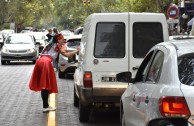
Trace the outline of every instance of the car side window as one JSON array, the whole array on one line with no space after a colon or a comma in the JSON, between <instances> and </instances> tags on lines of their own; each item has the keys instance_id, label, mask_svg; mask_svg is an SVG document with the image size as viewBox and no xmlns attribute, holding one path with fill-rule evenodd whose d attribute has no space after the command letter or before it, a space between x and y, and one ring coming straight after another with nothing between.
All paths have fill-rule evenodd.
<instances>
[{"instance_id":1,"label":"car side window","mask_svg":"<svg viewBox=\"0 0 194 126\"><path fill-rule=\"evenodd\" d=\"M161 71L163 63L164 57L164 53L161 51L157 51L151 64L149 68L149 69L146 80L144 81L149 81L154 82L154 83L158 81Z\"/></svg>"},{"instance_id":2,"label":"car side window","mask_svg":"<svg viewBox=\"0 0 194 126\"><path fill-rule=\"evenodd\" d=\"M146 74L148 70L146 69L148 69L151 62L152 58L155 53L154 54L154 50L152 51L146 55L146 56L142 62L140 66L134 79L134 82L140 82L146 80L144 79Z\"/></svg>"}]
</instances>

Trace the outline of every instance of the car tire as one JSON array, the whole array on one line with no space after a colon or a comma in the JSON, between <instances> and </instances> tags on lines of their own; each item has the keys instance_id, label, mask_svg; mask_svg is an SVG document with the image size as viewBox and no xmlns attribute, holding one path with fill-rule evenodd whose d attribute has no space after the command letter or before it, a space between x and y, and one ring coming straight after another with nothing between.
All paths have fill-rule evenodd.
<instances>
[{"instance_id":1,"label":"car tire","mask_svg":"<svg viewBox=\"0 0 194 126\"><path fill-rule=\"evenodd\" d=\"M74 105L75 107L79 107L79 100L77 94L76 96L76 91L74 86Z\"/></svg>"},{"instance_id":2,"label":"car tire","mask_svg":"<svg viewBox=\"0 0 194 126\"><path fill-rule=\"evenodd\" d=\"M36 62L36 60L33 60L32 63L35 64Z\"/></svg>"},{"instance_id":3,"label":"car tire","mask_svg":"<svg viewBox=\"0 0 194 126\"><path fill-rule=\"evenodd\" d=\"M64 78L64 73L59 70L61 69L58 69L58 77L60 78Z\"/></svg>"},{"instance_id":4,"label":"car tire","mask_svg":"<svg viewBox=\"0 0 194 126\"><path fill-rule=\"evenodd\" d=\"M1 64L4 65L6 65L6 61L2 60L1 59Z\"/></svg>"},{"instance_id":5,"label":"car tire","mask_svg":"<svg viewBox=\"0 0 194 126\"><path fill-rule=\"evenodd\" d=\"M82 105L79 101L79 118L80 122L88 122L89 121L90 113L90 108L91 107L87 106Z\"/></svg>"}]
</instances>

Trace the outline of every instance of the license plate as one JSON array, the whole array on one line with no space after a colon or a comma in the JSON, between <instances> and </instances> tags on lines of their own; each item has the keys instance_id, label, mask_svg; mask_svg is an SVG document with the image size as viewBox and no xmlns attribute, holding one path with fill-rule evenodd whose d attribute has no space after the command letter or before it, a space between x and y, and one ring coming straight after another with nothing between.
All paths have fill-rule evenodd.
<instances>
[{"instance_id":1,"label":"license plate","mask_svg":"<svg viewBox=\"0 0 194 126\"><path fill-rule=\"evenodd\" d=\"M102 77L102 82L116 82L116 77Z\"/></svg>"}]
</instances>

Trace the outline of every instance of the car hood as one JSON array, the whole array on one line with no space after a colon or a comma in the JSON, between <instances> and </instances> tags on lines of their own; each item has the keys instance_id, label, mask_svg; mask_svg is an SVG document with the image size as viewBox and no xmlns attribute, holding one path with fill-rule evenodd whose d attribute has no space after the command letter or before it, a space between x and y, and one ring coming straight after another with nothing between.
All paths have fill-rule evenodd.
<instances>
[{"instance_id":1,"label":"car hood","mask_svg":"<svg viewBox=\"0 0 194 126\"><path fill-rule=\"evenodd\" d=\"M36 47L32 44L6 44L6 46L5 44L3 48L5 48L9 50L22 50L27 49L34 48Z\"/></svg>"}]
</instances>

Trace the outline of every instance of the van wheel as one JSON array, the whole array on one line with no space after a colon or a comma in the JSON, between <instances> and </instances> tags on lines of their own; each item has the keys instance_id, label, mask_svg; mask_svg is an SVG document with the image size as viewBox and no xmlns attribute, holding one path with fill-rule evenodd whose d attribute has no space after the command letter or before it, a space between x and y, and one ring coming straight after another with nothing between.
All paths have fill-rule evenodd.
<instances>
[{"instance_id":1,"label":"van wheel","mask_svg":"<svg viewBox=\"0 0 194 126\"><path fill-rule=\"evenodd\" d=\"M4 65L6 64L6 61L2 60L1 59L1 64Z\"/></svg>"},{"instance_id":2,"label":"van wheel","mask_svg":"<svg viewBox=\"0 0 194 126\"><path fill-rule=\"evenodd\" d=\"M64 74L63 76L64 73L59 70L61 69L58 69L58 77L60 78L64 78Z\"/></svg>"},{"instance_id":3,"label":"van wheel","mask_svg":"<svg viewBox=\"0 0 194 126\"><path fill-rule=\"evenodd\" d=\"M35 64L36 62L36 60L33 60L32 63Z\"/></svg>"},{"instance_id":4,"label":"van wheel","mask_svg":"<svg viewBox=\"0 0 194 126\"><path fill-rule=\"evenodd\" d=\"M88 122L89 121L90 113L90 108L91 107L87 106L82 105L79 101L79 118L80 122Z\"/></svg>"},{"instance_id":5,"label":"van wheel","mask_svg":"<svg viewBox=\"0 0 194 126\"><path fill-rule=\"evenodd\" d=\"M77 94L76 96L75 86L74 88L74 105L75 107L79 107L79 100Z\"/></svg>"}]
</instances>

